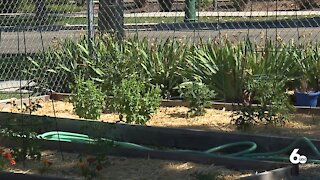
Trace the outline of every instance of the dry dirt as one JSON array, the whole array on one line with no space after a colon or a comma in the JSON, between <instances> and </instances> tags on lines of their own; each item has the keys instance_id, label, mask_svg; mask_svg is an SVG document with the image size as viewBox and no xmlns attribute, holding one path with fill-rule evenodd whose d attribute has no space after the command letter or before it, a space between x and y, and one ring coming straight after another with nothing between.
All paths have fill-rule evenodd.
<instances>
[{"instance_id":1,"label":"dry dirt","mask_svg":"<svg viewBox=\"0 0 320 180\"><path fill-rule=\"evenodd\" d=\"M215 109L206 109L206 114L202 116L190 118L186 116L188 109L187 107L160 107L157 113L146 124L152 126L171 127L182 128L197 129L229 132L233 131L237 131L236 127L231 123L232 119L232 111L227 111ZM303 136L320 139L320 116L301 114L292 114L289 119L283 127L276 127L256 126L248 131L250 133L255 133L271 135L277 135L294 137ZM73 118L80 118L74 113L72 104L67 102L59 101L55 101L54 103L50 102L44 103L42 108L32 114L38 115L42 115L62 117ZM103 113L100 120L107 122L115 122L119 120L118 114L113 113ZM11 108L6 108L1 111L6 111L10 112Z\"/></svg>"},{"instance_id":2,"label":"dry dirt","mask_svg":"<svg viewBox=\"0 0 320 180\"><path fill-rule=\"evenodd\" d=\"M187 180L197 180L197 175L205 175L222 179L231 180L250 175L248 172L241 173L236 171L229 170L222 167L211 165L206 165L187 162L181 162L161 160L143 159L136 159L120 157L108 157L101 171L99 171L98 176L94 179L99 179L122 180L126 179L135 180L147 180L151 179L166 180L178 180L182 179ZM63 153L64 160L59 152L51 151L44 151L42 154L44 159L53 164L47 168L42 161L38 162L30 160L27 161L24 166L20 163L7 169L6 171L30 174L38 174L46 176L51 176L68 178L73 179L85 179L81 174L79 163L79 159L77 154Z\"/></svg>"}]
</instances>

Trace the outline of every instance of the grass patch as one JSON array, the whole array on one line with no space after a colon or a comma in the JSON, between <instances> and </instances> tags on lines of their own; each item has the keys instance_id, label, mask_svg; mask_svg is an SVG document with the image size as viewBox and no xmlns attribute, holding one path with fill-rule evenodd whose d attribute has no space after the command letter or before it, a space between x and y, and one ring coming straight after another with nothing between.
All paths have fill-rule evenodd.
<instances>
[{"instance_id":1,"label":"grass patch","mask_svg":"<svg viewBox=\"0 0 320 180\"><path fill-rule=\"evenodd\" d=\"M81 17L67 17L49 16L38 19L33 16L22 15L24 16L0 16L0 26L25 26L48 25L87 25L87 19L85 16ZM299 16L298 18L294 16L286 16L278 17L274 16L268 17L211 17L207 17L199 17L199 22L215 23L232 22L240 22L249 21L254 22L261 21L284 20L296 20L294 19L301 20L307 18L316 18L320 16ZM124 24L155 23L184 23L184 17L124 17ZM94 24L98 24L98 19L97 16L94 20Z\"/></svg>"},{"instance_id":2,"label":"grass patch","mask_svg":"<svg viewBox=\"0 0 320 180\"><path fill-rule=\"evenodd\" d=\"M17 99L26 98L30 98L28 97L35 96L30 94L32 93L28 94L30 93L21 93L21 95L19 91L15 92L0 92L0 100L15 98Z\"/></svg>"},{"instance_id":3,"label":"grass patch","mask_svg":"<svg viewBox=\"0 0 320 180\"><path fill-rule=\"evenodd\" d=\"M46 7L48 12L53 13L71 13L75 12L86 11L86 7L84 6L78 6L75 4L48 4ZM25 3L21 3L21 4L18 8L18 12L23 13L31 13L35 12L35 4Z\"/></svg>"}]
</instances>

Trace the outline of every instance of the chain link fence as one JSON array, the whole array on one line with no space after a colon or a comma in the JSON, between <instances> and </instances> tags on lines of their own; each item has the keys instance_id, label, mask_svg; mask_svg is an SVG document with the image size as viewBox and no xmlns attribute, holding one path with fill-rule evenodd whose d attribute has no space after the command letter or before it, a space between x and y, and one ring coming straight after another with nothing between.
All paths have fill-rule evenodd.
<instances>
[{"instance_id":1,"label":"chain link fence","mask_svg":"<svg viewBox=\"0 0 320 180\"><path fill-rule=\"evenodd\" d=\"M98 0L0 0L0 60L1 74L0 91L5 93L12 92L36 83L30 80L30 77L26 76L23 71L31 63L27 58L56 45L62 39L76 40L85 35L93 36L100 33L115 33L122 38L134 37L152 39L162 39L171 38L182 39L186 38L194 40L206 39L225 38L236 42L248 38L252 41L263 42L268 39L276 41L280 40L288 42L293 40L297 42L318 41L320 18L320 0L314 0ZM58 77L52 76L55 82L65 80ZM59 91L59 85L54 90Z\"/></svg>"}]
</instances>

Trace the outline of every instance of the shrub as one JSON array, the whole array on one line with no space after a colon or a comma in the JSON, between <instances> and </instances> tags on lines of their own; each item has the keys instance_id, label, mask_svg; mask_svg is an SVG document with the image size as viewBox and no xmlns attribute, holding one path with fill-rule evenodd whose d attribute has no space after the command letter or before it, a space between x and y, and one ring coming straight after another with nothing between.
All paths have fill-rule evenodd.
<instances>
[{"instance_id":1,"label":"shrub","mask_svg":"<svg viewBox=\"0 0 320 180\"><path fill-rule=\"evenodd\" d=\"M111 101L110 107L114 110L120 113L119 117L122 122L125 114L126 122L140 124L144 124L150 119L152 114L156 112L160 104L161 97L160 92L160 88L157 86L150 86L146 84L142 81L137 79L136 77L132 77L122 80L119 86L115 86L113 89L113 93L114 97Z\"/></svg>"},{"instance_id":2,"label":"shrub","mask_svg":"<svg viewBox=\"0 0 320 180\"><path fill-rule=\"evenodd\" d=\"M80 118L91 119L95 119L95 120L99 119L102 112L105 106L104 96L100 88L96 85L95 85L93 81L89 80L85 80L81 78L78 78L76 82L75 86L73 89L73 94L74 94L71 100L73 104L75 112Z\"/></svg>"},{"instance_id":3,"label":"shrub","mask_svg":"<svg viewBox=\"0 0 320 180\"><path fill-rule=\"evenodd\" d=\"M283 125L288 117L290 112L292 109L292 105L290 105L288 97L284 89L285 82L275 78L266 77L262 76L262 77L252 77L247 80L245 88L243 92L243 101L240 107L240 111L235 111L232 115L234 119L233 120L238 129L246 129L253 125L260 124ZM253 102L259 103L255 106L252 106Z\"/></svg>"},{"instance_id":4,"label":"shrub","mask_svg":"<svg viewBox=\"0 0 320 180\"><path fill-rule=\"evenodd\" d=\"M210 90L207 86L201 83L195 82L191 82L187 83L184 83L180 85L180 90L181 94L185 99L187 101L190 103L189 108L188 114L192 116L197 116L204 115L205 113L205 106L209 104L209 100L213 98L215 95L214 91Z\"/></svg>"}]
</instances>

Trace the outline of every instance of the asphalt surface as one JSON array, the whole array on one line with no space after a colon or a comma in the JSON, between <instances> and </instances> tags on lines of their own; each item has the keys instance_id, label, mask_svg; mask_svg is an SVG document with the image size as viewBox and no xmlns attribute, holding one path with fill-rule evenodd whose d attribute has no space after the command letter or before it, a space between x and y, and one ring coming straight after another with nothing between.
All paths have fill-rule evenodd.
<instances>
[{"instance_id":1,"label":"asphalt surface","mask_svg":"<svg viewBox=\"0 0 320 180\"><path fill-rule=\"evenodd\" d=\"M225 37L232 41L238 41L248 37L253 41L260 41L264 42L266 38L273 40L283 40L288 42L292 40L301 42L310 41L320 41L318 36L320 29L320 18L316 17L302 18L292 17L288 19L259 21L251 20L246 17L241 21L227 21L190 23L166 23L152 24L148 23L136 24L126 24L124 28L126 29L126 36L138 35L140 37L164 39L162 38L190 38L196 40L201 38L205 40L210 38ZM56 43L60 40L69 38L75 40L86 33L86 25L68 25L64 26L52 25L44 25L40 26L0 26L0 54L31 53L41 51ZM279 15L285 15L289 13L311 14L311 11L282 12L268 12L260 11L258 12L251 12L251 15L264 16ZM248 12L211 12L211 16L219 15L224 13L229 16L241 15L246 16ZM136 13L142 17L152 15L149 13ZM314 14L320 14L320 11L313 11ZM156 13L158 16L163 15L160 13ZM177 15L173 11L172 16ZM169 17L170 13L165 15ZM203 12L205 15L207 12Z\"/></svg>"},{"instance_id":2,"label":"asphalt surface","mask_svg":"<svg viewBox=\"0 0 320 180\"><path fill-rule=\"evenodd\" d=\"M126 37L132 37L137 34L141 38L157 39L174 38L182 39L189 38L192 40L198 40L201 38L205 40L210 38L211 39L225 37L232 41L239 41L249 37L250 40L257 42L264 42L266 38L288 42L292 40L302 42L313 41L315 42L320 40L319 31L320 33L320 28L276 28L272 29L241 29L219 30L182 30L174 31L170 30L166 31L143 30L133 31L135 30L126 31ZM1 32L0 39L0 54L30 53L38 52L48 48L51 45L56 44L59 40L68 38L76 40L87 32L84 30L68 30L66 31L51 31L37 32L33 31L21 32Z\"/></svg>"},{"instance_id":3,"label":"asphalt surface","mask_svg":"<svg viewBox=\"0 0 320 180\"><path fill-rule=\"evenodd\" d=\"M56 31L36 32L32 31L26 32L1 32L0 37L0 54L31 53L42 51L42 50L47 48L51 45L57 44L56 43L60 40L69 38L74 39L83 35L87 32L79 30L78 30L76 31Z\"/></svg>"}]
</instances>

